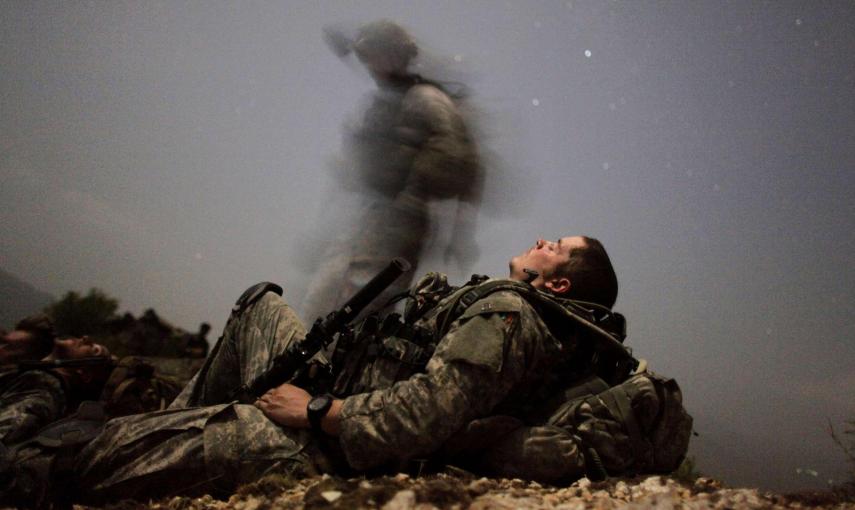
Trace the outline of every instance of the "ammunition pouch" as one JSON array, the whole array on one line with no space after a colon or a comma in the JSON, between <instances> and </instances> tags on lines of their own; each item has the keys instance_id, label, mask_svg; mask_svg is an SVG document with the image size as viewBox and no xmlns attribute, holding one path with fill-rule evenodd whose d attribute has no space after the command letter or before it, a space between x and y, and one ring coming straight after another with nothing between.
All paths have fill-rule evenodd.
<instances>
[{"instance_id":1,"label":"ammunition pouch","mask_svg":"<svg viewBox=\"0 0 855 510\"><path fill-rule=\"evenodd\" d=\"M435 344L431 334L422 328L402 321L400 314L394 313L385 317L382 321L374 314L366 317L352 337L338 343L333 358L333 367L341 367L337 372L331 393L335 395L348 395L388 386L397 381L404 380L417 373L423 372L427 363L433 354Z\"/></svg>"}]
</instances>

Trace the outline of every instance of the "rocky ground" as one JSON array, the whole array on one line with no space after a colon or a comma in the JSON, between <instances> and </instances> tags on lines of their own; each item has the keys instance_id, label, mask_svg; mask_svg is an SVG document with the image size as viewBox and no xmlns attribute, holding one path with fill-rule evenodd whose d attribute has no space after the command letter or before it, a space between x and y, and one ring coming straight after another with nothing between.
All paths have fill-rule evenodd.
<instances>
[{"instance_id":1,"label":"rocky ground","mask_svg":"<svg viewBox=\"0 0 855 510\"><path fill-rule=\"evenodd\" d=\"M327 476L298 480L274 476L245 487L225 502L207 496L194 499L177 497L147 504L124 502L112 506L107 510L225 510L326 509L377 508L387 510L467 509L472 510L556 509L673 508L692 509L793 508L840 508L855 509L855 502L830 493L807 493L780 495L762 492L755 489L739 489L725 488L717 481L707 478L700 478L692 484L683 484L666 477L654 476L612 480L596 483L583 479L567 487L553 487L517 480L476 478L463 474L440 474L416 478L401 475L371 479L341 479Z\"/></svg>"}]
</instances>

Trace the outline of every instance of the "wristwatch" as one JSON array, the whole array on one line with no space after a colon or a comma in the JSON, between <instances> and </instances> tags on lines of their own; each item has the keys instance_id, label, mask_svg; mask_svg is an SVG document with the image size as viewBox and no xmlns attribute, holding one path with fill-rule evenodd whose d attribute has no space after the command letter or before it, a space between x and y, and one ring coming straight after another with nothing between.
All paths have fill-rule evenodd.
<instances>
[{"instance_id":1,"label":"wristwatch","mask_svg":"<svg viewBox=\"0 0 855 510\"><path fill-rule=\"evenodd\" d=\"M307 414L311 429L315 432L323 432L321 426L321 420L328 412L331 407L333 400L331 396L324 394L325 395L316 396L310 399L307 406Z\"/></svg>"}]
</instances>

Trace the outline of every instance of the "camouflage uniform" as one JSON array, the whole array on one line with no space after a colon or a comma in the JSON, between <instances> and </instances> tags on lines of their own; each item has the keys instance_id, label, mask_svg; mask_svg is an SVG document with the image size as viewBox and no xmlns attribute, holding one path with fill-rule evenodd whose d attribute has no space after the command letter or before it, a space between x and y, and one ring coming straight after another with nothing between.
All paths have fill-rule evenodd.
<instances>
[{"instance_id":1,"label":"camouflage uniform","mask_svg":"<svg viewBox=\"0 0 855 510\"><path fill-rule=\"evenodd\" d=\"M266 369L274 355L305 335L305 329L289 307L275 294L269 293L228 325L222 338L205 365L168 410L111 420L102 434L84 448L74 463L81 494L87 501L100 502L123 497L149 497L177 492L230 492L237 484L254 479L271 470L302 473L328 469L329 460L308 431L278 427L253 406L224 402L226 393ZM341 412L341 433L337 444L352 469L361 470L384 467L398 468L411 459L435 453L446 440L472 420L494 413L518 414L562 348L529 304L513 292L498 292L470 306L439 343L424 372L409 377L405 371L397 371L405 380L389 375L389 359L378 357L366 363L368 392L346 398ZM447 307L439 306L417 323L427 330L435 330Z\"/></svg>"},{"instance_id":2,"label":"camouflage uniform","mask_svg":"<svg viewBox=\"0 0 855 510\"><path fill-rule=\"evenodd\" d=\"M228 392L267 369L274 356L305 335L305 329L288 305L275 294L269 292L230 323L203 367L167 410L115 419L73 459L79 501L98 504L129 497L150 498L167 495L203 493L230 494L239 485L273 471L297 475L343 469L361 472L406 469L411 461L425 458L458 463L490 473L551 481L576 479L583 474L589 447L601 448L610 474L633 467L632 455L652 454L638 449L607 404L606 394L551 405L549 398L576 382L555 375L555 367L576 354L575 336L571 335L559 342L529 302L513 291L497 291L472 303L456 319L448 314L466 288L454 292L432 307L435 276L421 281L405 314L420 318L414 323L423 338L438 339L425 366L414 362L409 354L418 350L405 338L396 336L371 338L376 348L353 354L357 367L348 378L346 368L335 382L333 392L343 399L339 437L314 437L310 431L280 427L253 406L226 401ZM645 435L658 434L660 444L667 443L667 431L654 428L655 416L662 415L653 405L640 410ZM629 402L637 408L651 392L636 391ZM346 459L347 467L334 464L339 457Z\"/></svg>"},{"instance_id":3,"label":"camouflage uniform","mask_svg":"<svg viewBox=\"0 0 855 510\"><path fill-rule=\"evenodd\" d=\"M97 503L130 497L147 498L159 495L205 493L228 494L239 484L254 480L271 470L297 473L311 470L313 449L308 431L283 429L268 419L254 406L228 402L227 393L267 369L272 359L292 342L305 336L305 328L288 305L273 293L267 293L238 318L229 322L221 338L201 369L167 410L114 419L108 422L105 430L80 452L75 461L81 500Z\"/></svg>"},{"instance_id":4,"label":"camouflage uniform","mask_svg":"<svg viewBox=\"0 0 855 510\"><path fill-rule=\"evenodd\" d=\"M675 381L650 372L643 372L634 375L621 384L592 395L583 395L565 402L555 410L543 424L531 426L505 427L510 430L475 452L474 467L484 472L506 477L532 479L548 483L567 483L583 476L596 480L611 476L645 473L669 473L678 468L686 453L692 429L692 419L682 406L682 395ZM471 437L473 431L483 434L476 422L468 426L466 437Z\"/></svg>"},{"instance_id":5,"label":"camouflage uniform","mask_svg":"<svg viewBox=\"0 0 855 510\"><path fill-rule=\"evenodd\" d=\"M308 289L302 308L306 317L319 317L337 308L395 257L403 257L416 266L430 229L429 204L431 200L458 199L458 213L455 218L453 248L468 249L469 259L474 251L472 243L476 210L482 184L477 152L460 112L452 100L433 85L415 82L381 88L376 94L360 125L346 140L347 159L353 164L343 168L340 178L347 187L367 192L369 202L350 228L329 243L319 268ZM412 281L401 277L376 303L382 306L391 296L406 290ZM339 217L338 223L348 224Z\"/></svg>"},{"instance_id":6,"label":"camouflage uniform","mask_svg":"<svg viewBox=\"0 0 855 510\"><path fill-rule=\"evenodd\" d=\"M4 444L8 445L28 439L44 426L62 417L68 404L64 384L57 375L44 370L31 370L21 373L16 371L7 373L0 376L0 428L0 439Z\"/></svg>"},{"instance_id":7,"label":"camouflage uniform","mask_svg":"<svg viewBox=\"0 0 855 510\"><path fill-rule=\"evenodd\" d=\"M367 371L380 385L369 385L369 391L345 399L341 412L340 443L350 465L359 470L386 465L399 468L410 459L423 458L437 451L454 434L473 420L495 414L522 417L529 400L556 359L561 357L564 346L551 335L547 327L531 306L521 296L509 291L501 291L489 295L473 304L455 321L439 343L424 372L416 374L404 381L389 380L389 362L379 356ZM459 296L455 292L416 324L433 334L437 331L450 306Z\"/></svg>"}]
</instances>

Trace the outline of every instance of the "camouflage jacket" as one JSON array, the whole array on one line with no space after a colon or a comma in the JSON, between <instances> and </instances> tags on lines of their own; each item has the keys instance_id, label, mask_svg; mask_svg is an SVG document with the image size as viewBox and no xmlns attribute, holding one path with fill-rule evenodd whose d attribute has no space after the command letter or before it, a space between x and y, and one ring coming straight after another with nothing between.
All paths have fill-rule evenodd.
<instances>
[{"instance_id":1,"label":"camouflage jacket","mask_svg":"<svg viewBox=\"0 0 855 510\"><path fill-rule=\"evenodd\" d=\"M0 380L0 431L0 439L7 445L28 439L44 426L62 417L68 405L64 384L58 376L48 371L38 370L31 370L24 372L13 372L4 374Z\"/></svg>"},{"instance_id":2,"label":"camouflage jacket","mask_svg":"<svg viewBox=\"0 0 855 510\"><path fill-rule=\"evenodd\" d=\"M682 407L682 395L675 381L645 371L611 388L591 371L590 343L583 332L550 320L549 325L527 299L510 289L491 293L469 305L458 318L449 312L469 287L457 290L431 308L429 296L436 289L437 275L429 275L417 284L405 315L417 314L420 301L429 309L413 326L438 343L423 371L418 369L418 348L395 336L382 338L375 358L360 366L359 393L344 399L339 443L351 467L362 470L379 466L403 468L410 459L430 458L467 466L477 471L552 482L574 480L588 471L589 476L635 472L668 472L677 468L687 449L692 420Z\"/></svg>"},{"instance_id":3,"label":"camouflage jacket","mask_svg":"<svg viewBox=\"0 0 855 510\"><path fill-rule=\"evenodd\" d=\"M550 371L566 354L568 347L553 337L545 323L529 303L513 291L497 291L471 304L450 326L447 333L441 336L441 325L464 288L448 296L416 322L415 326L439 341L423 372L403 369L394 357L380 355L365 365L361 372L366 392L347 397L342 407L339 443L350 465L359 470L381 466L400 467L410 459L424 457L438 451L447 440L474 420L492 415L525 416L528 402L540 389ZM393 337L384 339L381 351L406 352L406 342ZM424 287L424 279L416 288Z\"/></svg>"}]
</instances>

